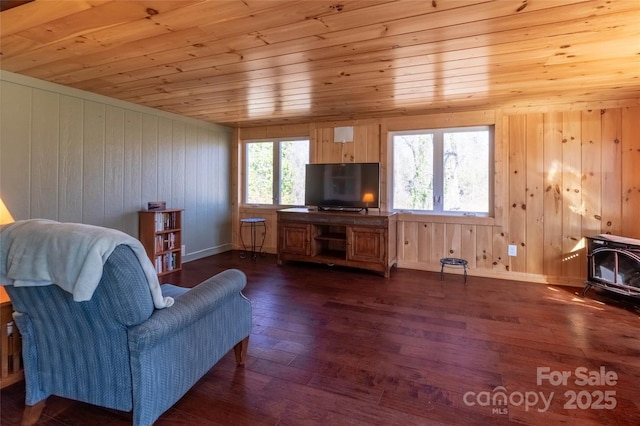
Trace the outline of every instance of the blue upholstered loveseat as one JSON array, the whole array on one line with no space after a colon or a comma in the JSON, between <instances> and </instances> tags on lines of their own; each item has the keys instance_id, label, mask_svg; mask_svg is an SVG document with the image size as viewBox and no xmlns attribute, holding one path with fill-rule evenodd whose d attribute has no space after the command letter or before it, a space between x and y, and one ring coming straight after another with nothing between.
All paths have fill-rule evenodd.
<instances>
[{"instance_id":1,"label":"blue upholstered loveseat","mask_svg":"<svg viewBox=\"0 0 640 426\"><path fill-rule=\"evenodd\" d=\"M167 285L161 286L162 294L174 298L173 306L156 310L141 264L129 245L117 245L105 262L101 278L90 300L74 302L72 294L55 285L23 287L10 285L5 287L15 308L14 319L22 335L26 393L25 423L32 423L38 420L48 396L53 395L124 411L133 411L133 425L150 425L180 398L219 360L233 348L238 366L243 364L251 328L251 304L241 293L246 283L246 276L239 270L227 270L208 279L191 289Z\"/></svg>"}]
</instances>

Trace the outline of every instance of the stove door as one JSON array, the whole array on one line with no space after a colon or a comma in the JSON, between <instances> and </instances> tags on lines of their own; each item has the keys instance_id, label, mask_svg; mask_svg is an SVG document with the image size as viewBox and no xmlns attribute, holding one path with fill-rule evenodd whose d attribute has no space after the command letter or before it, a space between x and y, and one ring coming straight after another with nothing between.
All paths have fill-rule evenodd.
<instances>
[{"instance_id":1,"label":"stove door","mask_svg":"<svg viewBox=\"0 0 640 426\"><path fill-rule=\"evenodd\" d=\"M640 287L640 252L637 250L628 250L603 247L593 251L590 260L590 275L589 279L609 285L619 286L628 289L633 289L637 291Z\"/></svg>"},{"instance_id":2,"label":"stove door","mask_svg":"<svg viewBox=\"0 0 640 426\"><path fill-rule=\"evenodd\" d=\"M618 258L618 269L619 283L629 287L640 289L640 258L629 251L625 253L619 253Z\"/></svg>"}]
</instances>

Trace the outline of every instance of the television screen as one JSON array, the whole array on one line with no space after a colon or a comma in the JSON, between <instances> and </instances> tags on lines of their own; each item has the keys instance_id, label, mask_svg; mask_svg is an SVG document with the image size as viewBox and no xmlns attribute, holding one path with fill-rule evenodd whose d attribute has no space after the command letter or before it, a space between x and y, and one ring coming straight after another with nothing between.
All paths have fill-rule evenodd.
<instances>
[{"instance_id":1,"label":"television screen","mask_svg":"<svg viewBox=\"0 0 640 426\"><path fill-rule=\"evenodd\" d=\"M321 209L352 209L379 208L379 186L379 163L345 163L341 164L307 164L305 180L305 206L316 206Z\"/></svg>"}]
</instances>

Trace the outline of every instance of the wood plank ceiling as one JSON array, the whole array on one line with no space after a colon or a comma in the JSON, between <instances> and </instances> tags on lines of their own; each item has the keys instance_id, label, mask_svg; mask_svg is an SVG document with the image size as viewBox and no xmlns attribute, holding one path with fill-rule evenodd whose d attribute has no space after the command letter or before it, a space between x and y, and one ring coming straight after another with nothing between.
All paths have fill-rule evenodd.
<instances>
[{"instance_id":1,"label":"wood plank ceiling","mask_svg":"<svg viewBox=\"0 0 640 426\"><path fill-rule=\"evenodd\" d=\"M589 104L597 99L640 99L640 4L638 0L506 0L490 1L456 0L337 0L327 1L229 0L123 1L101 0L39 0L0 12L1 69L196 118L235 127L372 118L478 108L520 108L560 103Z\"/></svg>"}]
</instances>

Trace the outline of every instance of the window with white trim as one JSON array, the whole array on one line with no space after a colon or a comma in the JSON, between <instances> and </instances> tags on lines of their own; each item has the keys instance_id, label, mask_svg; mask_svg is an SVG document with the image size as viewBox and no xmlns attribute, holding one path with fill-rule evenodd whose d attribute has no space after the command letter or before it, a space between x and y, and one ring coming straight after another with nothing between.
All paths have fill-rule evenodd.
<instances>
[{"instance_id":1,"label":"window with white trim","mask_svg":"<svg viewBox=\"0 0 640 426\"><path fill-rule=\"evenodd\" d=\"M400 210L446 214L492 215L493 177L493 126L470 127L390 132L393 163L392 188L392 209Z\"/></svg>"},{"instance_id":2,"label":"window with white trim","mask_svg":"<svg viewBox=\"0 0 640 426\"><path fill-rule=\"evenodd\" d=\"M288 138L286 139L274 139L266 141L246 141L245 146L245 203L253 205L304 205L305 165L309 163L309 139Z\"/></svg>"}]
</instances>

